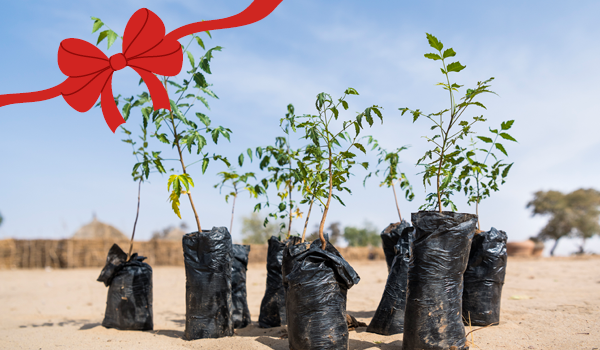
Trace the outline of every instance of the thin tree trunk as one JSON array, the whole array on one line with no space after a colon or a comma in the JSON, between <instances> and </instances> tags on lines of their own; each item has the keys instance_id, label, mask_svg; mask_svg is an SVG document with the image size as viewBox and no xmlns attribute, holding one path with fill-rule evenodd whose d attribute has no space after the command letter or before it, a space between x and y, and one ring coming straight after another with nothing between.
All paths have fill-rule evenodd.
<instances>
[{"instance_id":1,"label":"thin tree trunk","mask_svg":"<svg viewBox=\"0 0 600 350\"><path fill-rule=\"evenodd\" d=\"M232 227L234 219L234 214L235 204L237 196L237 192L233 199L232 212L230 226L230 234L232 234Z\"/></svg>"},{"instance_id":2,"label":"thin tree trunk","mask_svg":"<svg viewBox=\"0 0 600 350\"><path fill-rule=\"evenodd\" d=\"M481 232L481 230L479 216L478 209L479 201L477 201L476 204L476 213L478 220L477 222L478 232Z\"/></svg>"},{"instance_id":3,"label":"thin tree trunk","mask_svg":"<svg viewBox=\"0 0 600 350\"><path fill-rule=\"evenodd\" d=\"M394 195L395 201L396 206L400 222L402 222L401 212L400 211L397 199L397 197L394 185L392 181L392 187Z\"/></svg>"},{"instance_id":4,"label":"thin tree trunk","mask_svg":"<svg viewBox=\"0 0 600 350\"><path fill-rule=\"evenodd\" d=\"M175 140L176 145L178 150L179 158L182 166L183 174L187 174L185 165L183 159L181 148L179 142L179 136L176 130L176 126L174 122L173 111L170 111L170 115L173 128L173 132ZM186 191L188 195L192 209L194 213L195 219L197 224L198 232L202 232L202 231L198 215L191 195L190 191ZM167 81L165 78L165 91L167 88Z\"/></svg>"},{"instance_id":5,"label":"thin tree trunk","mask_svg":"<svg viewBox=\"0 0 600 350\"><path fill-rule=\"evenodd\" d=\"M329 208L332 196L333 187L332 170L332 155L331 146L328 146L329 156L329 165L328 169L329 179L329 188L328 199L324 209L323 216L320 224L319 231L319 237L321 241L322 245L322 249L325 250L327 243L324 237L323 231L326 218Z\"/></svg>"},{"instance_id":6,"label":"thin tree trunk","mask_svg":"<svg viewBox=\"0 0 600 350\"><path fill-rule=\"evenodd\" d=\"M305 236L309 219L314 201L314 196L310 203L309 210L306 218L305 223L301 240L301 244L305 242Z\"/></svg>"},{"instance_id":7,"label":"thin tree trunk","mask_svg":"<svg viewBox=\"0 0 600 350\"><path fill-rule=\"evenodd\" d=\"M553 256L554 256L554 253L557 246L560 238L557 238L555 241L555 242L550 252L550 255Z\"/></svg>"},{"instance_id":8,"label":"thin tree trunk","mask_svg":"<svg viewBox=\"0 0 600 350\"><path fill-rule=\"evenodd\" d=\"M127 260L129 260L131 256L133 245L133 243L135 232L136 227L139 215L140 201L141 186L142 180L143 179L140 175L140 178L138 186L138 199L136 217L134 223L133 230L131 238L129 251Z\"/></svg>"},{"instance_id":9,"label":"thin tree trunk","mask_svg":"<svg viewBox=\"0 0 600 350\"><path fill-rule=\"evenodd\" d=\"M289 213L289 220L288 229L287 238L289 238L291 233L292 217L293 204L292 201L292 181L290 176L289 195L290 206ZM290 170L291 172L291 167Z\"/></svg>"}]
</instances>

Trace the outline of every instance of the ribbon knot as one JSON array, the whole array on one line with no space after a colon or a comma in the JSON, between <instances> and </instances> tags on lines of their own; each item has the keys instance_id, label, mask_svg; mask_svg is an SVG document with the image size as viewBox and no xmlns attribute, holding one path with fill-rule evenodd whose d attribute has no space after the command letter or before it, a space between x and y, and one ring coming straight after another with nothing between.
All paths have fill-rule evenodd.
<instances>
[{"instance_id":1,"label":"ribbon knot","mask_svg":"<svg viewBox=\"0 0 600 350\"><path fill-rule=\"evenodd\" d=\"M122 69L126 67L127 65L127 60L125 56L121 53L118 53L110 57L109 62L111 67L113 71L117 71Z\"/></svg>"},{"instance_id":2,"label":"ribbon knot","mask_svg":"<svg viewBox=\"0 0 600 350\"><path fill-rule=\"evenodd\" d=\"M107 124L114 133L117 127L125 122L115 103L112 91L112 74L128 66L140 75L147 86L151 97L154 109L170 109L170 103L166 89L155 75L172 76L179 74L183 63L183 52L178 40L185 36L198 32L243 26L261 20L272 12L283 0L255 0L243 11L236 15L222 19L192 23L176 29L165 36L165 28L161 19L150 10L143 8L135 12L127 23L123 37L122 53L115 54L109 58L95 46L83 40L71 38L61 41L58 53L58 62L60 70L68 77L63 83L48 89L34 92L0 95L0 107L12 104L47 100L61 95L70 106L80 112L85 112L92 108L100 95L103 114Z\"/></svg>"}]
</instances>

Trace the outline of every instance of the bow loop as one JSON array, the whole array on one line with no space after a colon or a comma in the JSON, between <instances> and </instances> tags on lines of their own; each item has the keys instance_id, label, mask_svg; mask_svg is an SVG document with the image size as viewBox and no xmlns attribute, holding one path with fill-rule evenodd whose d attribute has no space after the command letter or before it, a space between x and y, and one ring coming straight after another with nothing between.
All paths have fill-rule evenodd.
<instances>
[{"instance_id":1,"label":"bow loop","mask_svg":"<svg viewBox=\"0 0 600 350\"><path fill-rule=\"evenodd\" d=\"M96 73L105 68L108 64L108 58L102 51L95 46L83 40L72 38L61 41L58 52L58 64L62 73L70 77L78 77Z\"/></svg>"}]
</instances>

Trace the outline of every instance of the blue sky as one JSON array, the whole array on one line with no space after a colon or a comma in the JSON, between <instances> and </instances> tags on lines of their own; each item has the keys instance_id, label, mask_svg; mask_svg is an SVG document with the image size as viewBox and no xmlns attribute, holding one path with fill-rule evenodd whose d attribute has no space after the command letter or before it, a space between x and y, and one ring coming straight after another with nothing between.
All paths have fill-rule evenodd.
<instances>
[{"instance_id":1,"label":"blue sky","mask_svg":"<svg viewBox=\"0 0 600 350\"><path fill-rule=\"evenodd\" d=\"M285 1L265 20L242 28L213 31L213 40L204 40L208 45L225 47L215 55L209 80L220 99L211 103L209 115L215 123L233 129L231 144L219 142L219 152L233 158L246 148L267 144L281 134L277 123L292 102L298 114L313 113L315 94L324 91L338 97L347 87L355 87L361 95L350 100L348 117L374 103L384 107L384 123L367 130L389 148L412 145L403 155L401 166L412 182L417 196L413 202L401 201L403 215L416 211L426 195L414 164L428 146L420 136L429 132L425 120L413 124L408 116L401 117L398 108L406 106L434 112L448 104L445 92L435 85L442 77L436 63L422 57L429 49L424 33L431 33L457 52L457 59L468 68L456 76L458 84L469 86L493 76L492 90L498 93L481 99L488 111L472 110L470 115L483 113L492 127L507 119L515 119L512 135L520 142L506 147L515 164L506 184L481 205L480 216L484 228L491 226L507 231L510 240L521 240L537 234L547 219L533 218L525 207L536 190L572 191L578 188L599 187L600 105L598 83L600 76L597 16L600 6L596 1L561 2L523 1L485 2L463 1ZM134 221L137 186L129 176L134 159L127 144L121 143L122 133L111 134L98 108L82 114L70 108L61 97L49 101L0 107L0 211L6 220L0 228L0 238L67 238L95 212L100 220L109 222L128 234ZM90 16L98 17L120 34L132 13L145 6L162 18L168 31L192 22L226 17L242 11L251 1L57 1L23 1L6 3L0 13L0 94L34 91L51 87L65 80L57 65L56 53L61 40L72 37L95 42ZM366 219L380 228L397 219L391 190L378 187L375 180L362 187L363 172L358 169L350 184L354 195L344 195L345 207L334 205L327 221L341 221L343 225L361 225ZM154 230L180 223L167 202L166 177L154 176L142 187L142 203L137 236L147 240ZM204 177L198 168L189 170L197 183L193 193L203 226L228 226L231 208L213 187L222 166L211 166ZM136 74L127 67L113 77L113 91L128 95L138 91ZM240 217L250 213L255 202L244 197L239 200L233 236L239 239ZM182 204L182 219L192 227L193 216L186 200ZM561 243L558 252L565 254L575 250L575 241ZM459 212L474 212L458 194ZM597 237L588 244L589 249L600 253L600 241ZM109 56L120 51L120 40L108 51L101 47ZM137 129L135 116L126 125L131 129ZM321 219L314 215L311 226Z\"/></svg>"}]
</instances>

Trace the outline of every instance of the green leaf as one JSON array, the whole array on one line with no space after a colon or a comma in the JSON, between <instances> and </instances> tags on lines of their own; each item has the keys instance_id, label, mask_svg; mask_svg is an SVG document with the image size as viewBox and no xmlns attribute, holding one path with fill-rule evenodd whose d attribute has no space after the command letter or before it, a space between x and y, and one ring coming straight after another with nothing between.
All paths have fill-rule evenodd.
<instances>
[{"instance_id":1,"label":"green leaf","mask_svg":"<svg viewBox=\"0 0 600 350\"><path fill-rule=\"evenodd\" d=\"M107 36L107 42L108 44L107 49L111 49L110 48L114 43L118 36L114 31L110 30L109 29Z\"/></svg>"},{"instance_id":2,"label":"green leaf","mask_svg":"<svg viewBox=\"0 0 600 350\"><path fill-rule=\"evenodd\" d=\"M191 52L190 51L186 51L188 58L193 69L194 66L195 68L195 61L193 56Z\"/></svg>"},{"instance_id":3,"label":"green leaf","mask_svg":"<svg viewBox=\"0 0 600 350\"><path fill-rule=\"evenodd\" d=\"M443 59L437 54L433 53L426 53L428 54L424 54L424 58L425 57L429 59L435 60L439 60Z\"/></svg>"},{"instance_id":4,"label":"green leaf","mask_svg":"<svg viewBox=\"0 0 600 350\"><path fill-rule=\"evenodd\" d=\"M506 151L502 145L498 143L497 144L496 142L495 147L507 156L508 156L507 152Z\"/></svg>"},{"instance_id":5,"label":"green leaf","mask_svg":"<svg viewBox=\"0 0 600 350\"><path fill-rule=\"evenodd\" d=\"M344 109L347 110L348 110L348 106L349 107L347 102L344 100L342 100L341 103Z\"/></svg>"},{"instance_id":6,"label":"green leaf","mask_svg":"<svg viewBox=\"0 0 600 350\"><path fill-rule=\"evenodd\" d=\"M350 87L345 90L345 94L352 95L359 95L359 93L353 88Z\"/></svg>"},{"instance_id":7,"label":"green leaf","mask_svg":"<svg viewBox=\"0 0 600 350\"><path fill-rule=\"evenodd\" d=\"M442 56L444 59L450 57L452 57L456 55L456 53L451 47L443 52L443 56Z\"/></svg>"},{"instance_id":8,"label":"green leaf","mask_svg":"<svg viewBox=\"0 0 600 350\"><path fill-rule=\"evenodd\" d=\"M197 112L196 115L205 126L210 126L211 122L210 118L207 116L201 113Z\"/></svg>"},{"instance_id":9,"label":"green leaf","mask_svg":"<svg viewBox=\"0 0 600 350\"><path fill-rule=\"evenodd\" d=\"M97 42L96 46L97 45L99 45L108 35L109 30L105 30L105 31L100 32Z\"/></svg>"},{"instance_id":10,"label":"green leaf","mask_svg":"<svg viewBox=\"0 0 600 350\"><path fill-rule=\"evenodd\" d=\"M93 29L92 33L93 33L100 29L104 24L100 19L96 19L93 25ZM91 18L94 19L94 17Z\"/></svg>"},{"instance_id":11,"label":"green leaf","mask_svg":"<svg viewBox=\"0 0 600 350\"><path fill-rule=\"evenodd\" d=\"M503 177L501 178L505 178L508 174L511 168L514 163L509 164L505 169L504 167L504 169L501 176Z\"/></svg>"},{"instance_id":12,"label":"green leaf","mask_svg":"<svg viewBox=\"0 0 600 350\"><path fill-rule=\"evenodd\" d=\"M366 154L366 151L363 145L359 143L354 143L353 146L354 146L360 150L364 153Z\"/></svg>"},{"instance_id":13,"label":"green leaf","mask_svg":"<svg viewBox=\"0 0 600 350\"><path fill-rule=\"evenodd\" d=\"M443 48L443 44L434 36L428 33L426 33L426 36L428 40L430 46L435 49L439 51L441 51Z\"/></svg>"},{"instance_id":14,"label":"green leaf","mask_svg":"<svg viewBox=\"0 0 600 350\"><path fill-rule=\"evenodd\" d=\"M200 87L204 87L204 88L208 87L208 85L205 78L203 74L199 72L198 72L193 75L194 82L195 81Z\"/></svg>"},{"instance_id":15,"label":"green leaf","mask_svg":"<svg viewBox=\"0 0 600 350\"><path fill-rule=\"evenodd\" d=\"M447 67L447 72L459 72L465 68L467 67L462 65L458 61L456 62L450 63Z\"/></svg>"},{"instance_id":16,"label":"green leaf","mask_svg":"<svg viewBox=\"0 0 600 350\"><path fill-rule=\"evenodd\" d=\"M204 158L202 162L202 173L204 174L206 170L209 163L209 158Z\"/></svg>"},{"instance_id":17,"label":"green leaf","mask_svg":"<svg viewBox=\"0 0 600 350\"><path fill-rule=\"evenodd\" d=\"M486 143L491 143L494 141L491 138L483 136L477 136L477 138L485 142Z\"/></svg>"},{"instance_id":18,"label":"green leaf","mask_svg":"<svg viewBox=\"0 0 600 350\"><path fill-rule=\"evenodd\" d=\"M501 130L509 130L512 126L514 124L514 120L508 120L510 121L502 122L501 125Z\"/></svg>"},{"instance_id":19,"label":"green leaf","mask_svg":"<svg viewBox=\"0 0 600 350\"><path fill-rule=\"evenodd\" d=\"M200 45L204 50L205 48L204 44L201 38L197 36L195 36L196 40L199 46Z\"/></svg>"},{"instance_id":20,"label":"green leaf","mask_svg":"<svg viewBox=\"0 0 600 350\"><path fill-rule=\"evenodd\" d=\"M504 139L516 142L518 141L512 137L512 136L507 133L500 133L499 135Z\"/></svg>"},{"instance_id":21,"label":"green leaf","mask_svg":"<svg viewBox=\"0 0 600 350\"><path fill-rule=\"evenodd\" d=\"M238 163L240 167L243 166L244 159L244 155L242 154L240 154L238 158Z\"/></svg>"}]
</instances>

